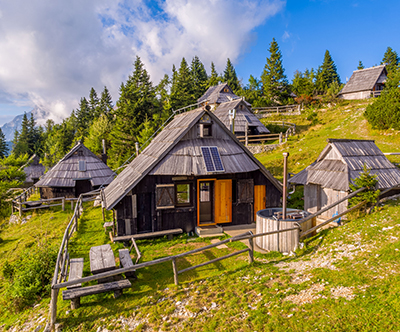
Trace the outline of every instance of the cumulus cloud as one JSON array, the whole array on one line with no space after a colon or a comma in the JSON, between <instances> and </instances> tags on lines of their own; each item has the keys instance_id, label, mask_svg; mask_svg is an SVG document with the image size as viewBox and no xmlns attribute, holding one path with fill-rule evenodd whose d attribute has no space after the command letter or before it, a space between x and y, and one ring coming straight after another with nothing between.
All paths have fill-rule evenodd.
<instances>
[{"instance_id":1,"label":"cumulus cloud","mask_svg":"<svg viewBox=\"0 0 400 332\"><path fill-rule=\"evenodd\" d=\"M72 0L68 1L40 0L0 0L0 93L1 99L11 103L25 103L49 109L57 120L69 114L72 109L77 108L80 97L87 96L92 85L99 94L105 85L110 90L114 101L118 99L118 88L130 73L135 56L141 57L155 85L165 73L170 73L172 64L179 65L181 58L185 56L189 63L194 55L198 55L207 68L212 60L222 70L228 57L234 62L244 50L251 39L253 30L283 8L285 4L285 0L195 0L173 0L155 1L129 0Z\"/></svg>"}]
</instances>

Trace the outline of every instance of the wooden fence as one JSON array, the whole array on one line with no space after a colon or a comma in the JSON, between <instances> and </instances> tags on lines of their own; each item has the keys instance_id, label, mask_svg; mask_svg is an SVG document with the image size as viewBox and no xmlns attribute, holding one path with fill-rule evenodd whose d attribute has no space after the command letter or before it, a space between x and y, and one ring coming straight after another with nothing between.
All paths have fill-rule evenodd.
<instances>
[{"instance_id":1,"label":"wooden fence","mask_svg":"<svg viewBox=\"0 0 400 332\"><path fill-rule=\"evenodd\" d=\"M237 137L241 143L243 143L246 147L250 143L255 143L262 144L266 142L267 141L274 141L278 140L280 145L283 141L284 139L286 143L289 136L295 135L296 131L296 124L282 121L272 121L273 123L277 123L288 128L285 133L271 134L249 135L247 134L247 130L245 131L245 135L243 136L237 136Z\"/></svg>"},{"instance_id":2,"label":"wooden fence","mask_svg":"<svg viewBox=\"0 0 400 332\"><path fill-rule=\"evenodd\" d=\"M297 115L301 114L301 105L288 105L272 107L265 107L253 108L253 111L255 115L259 118L267 117L273 115L277 114L292 115Z\"/></svg>"},{"instance_id":3,"label":"wooden fence","mask_svg":"<svg viewBox=\"0 0 400 332\"><path fill-rule=\"evenodd\" d=\"M83 212L83 205L84 197L93 196L98 196L101 190L98 190L83 194L81 194L78 199L77 199L73 215L71 218L69 223L66 228L60 247L58 254L54 273L52 281L51 299L50 306L50 324L53 329L56 319L57 301L59 289L55 286L66 280L68 268L69 260L69 254L68 247L69 241L72 236L74 232L78 230L78 221L80 217Z\"/></svg>"}]
</instances>

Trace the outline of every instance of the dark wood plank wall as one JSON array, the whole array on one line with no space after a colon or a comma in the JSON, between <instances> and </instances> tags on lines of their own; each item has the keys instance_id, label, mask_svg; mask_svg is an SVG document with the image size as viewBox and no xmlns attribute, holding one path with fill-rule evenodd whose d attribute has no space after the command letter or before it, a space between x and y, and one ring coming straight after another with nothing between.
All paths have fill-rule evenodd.
<instances>
[{"instance_id":1,"label":"dark wood plank wall","mask_svg":"<svg viewBox=\"0 0 400 332\"><path fill-rule=\"evenodd\" d=\"M232 179L232 222L228 225L249 224L253 222L253 203L239 203L237 197L237 185L238 181L248 179L253 179L254 185L266 185L266 207L275 207L280 206L281 195L279 191L259 170L253 172L232 174L211 174L205 177L187 177L187 180L174 181L172 176L147 176L127 195L115 206L118 226L117 228L118 236L127 235L128 230L133 234L158 231L176 228L182 228L184 232L193 232L197 224L197 180L203 178L228 179ZM192 206L188 207L179 207L163 209L156 209L155 194L156 185L179 183L191 183ZM137 218L133 218L132 195L136 195L137 199Z\"/></svg>"},{"instance_id":2,"label":"dark wood plank wall","mask_svg":"<svg viewBox=\"0 0 400 332\"><path fill-rule=\"evenodd\" d=\"M41 199L46 199L62 197L69 198L75 198L75 188L73 187L50 187L52 188L46 187L40 187L40 195Z\"/></svg>"}]
</instances>

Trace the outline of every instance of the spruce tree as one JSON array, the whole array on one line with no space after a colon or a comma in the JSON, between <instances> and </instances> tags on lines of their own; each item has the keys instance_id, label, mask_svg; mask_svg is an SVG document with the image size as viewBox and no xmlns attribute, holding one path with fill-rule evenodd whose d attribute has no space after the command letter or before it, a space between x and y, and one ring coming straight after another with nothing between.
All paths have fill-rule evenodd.
<instances>
[{"instance_id":1,"label":"spruce tree","mask_svg":"<svg viewBox=\"0 0 400 332\"><path fill-rule=\"evenodd\" d=\"M317 74L316 82L316 86L317 90L321 93L326 93L330 85L334 82L339 85L341 84L339 75L338 75L336 66L328 50L326 50L324 57L323 64L319 68Z\"/></svg>"},{"instance_id":2,"label":"spruce tree","mask_svg":"<svg viewBox=\"0 0 400 332\"><path fill-rule=\"evenodd\" d=\"M148 74L140 58L137 55L134 65L134 70L125 84L121 84L120 95L115 112L116 119L112 130L110 134L111 138L110 161L111 166L118 167L132 155L135 153L135 144L139 139L140 132L142 129L144 121L155 113L157 105L155 90Z\"/></svg>"},{"instance_id":3,"label":"spruce tree","mask_svg":"<svg viewBox=\"0 0 400 332\"><path fill-rule=\"evenodd\" d=\"M30 123L27 116L26 111L23 116L21 128L21 130L19 133L16 129L15 135L14 133L13 147L12 151L15 156L18 157L22 155L30 153L29 152L29 139Z\"/></svg>"},{"instance_id":4,"label":"spruce tree","mask_svg":"<svg viewBox=\"0 0 400 332\"><path fill-rule=\"evenodd\" d=\"M208 77L205 69L204 66L200 60L197 56L195 56L192 61L190 71L192 80L193 88L194 99L196 100L201 97L204 93L207 87L207 83Z\"/></svg>"},{"instance_id":5,"label":"spruce tree","mask_svg":"<svg viewBox=\"0 0 400 332\"><path fill-rule=\"evenodd\" d=\"M92 116L89 103L85 97L84 97L80 99L79 107L76 111L76 134L79 140L86 136L89 127L90 127L92 120Z\"/></svg>"},{"instance_id":6,"label":"spruce tree","mask_svg":"<svg viewBox=\"0 0 400 332\"><path fill-rule=\"evenodd\" d=\"M357 70L361 70L365 68L361 60L360 60L358 65Z\"/></svg>"},{"instance_id":7,"label":"spruce tree","mask_svg":"<svg viewBox=\"0 0 400 332\"><path fill-rule=\"evenodd\" d=\"M5 158L7 155L8 150L7 146L7 142L6 141L5 136L1 128L0 129L0 158Z\"/></svg>"},{"instance_id":8,"label":"spruce tree","mask_svg":"<svg viewBox=\"0 0 400 332\"><path fill-rule=\"evenodd\" d=\"M240 83L238 78L234 67L230 59L228 57L227 62L223 76L223 82L228 83L229 87L234 91L232 92L237 92L240 88Z\"/></svg>"},{"instance_id":9,"label":"spruce tree","mask_svg":"<svg viewBox=\"0 0 400 332\"><path fill-rule=\"evenodd\" d=\"M211 63L211 73L207 83L207 88L220 84L222 79L221 78L216 70L215 65L212 61Z\"/></svg>"},{"instance_id":10,"label":"spruce tree","mask_svg":"<svg viewBox=\"0 0 400 332\"><path fill-rule=\"evenodd\" d=\"M390 74L394 72L398 69L399 65L399 57L396 51L395 51L390 47L388 47L381 62L381 64L386 64L386 69L389 75Z\"/></svg>"},{"instance_id":11,"label":"spruce tree","mask_svg":"<svg viewBox=\"0 0 400 332\"><path fill-rule=\"evenodd\" d=\"M100 108L100 102L97 93L93 87L92 87L90 91L89 98L89 103L90 117L92 120L99 117L101 115Z\"/></svg>"},{"instance_id":12,"label":"spruce tree","mask_svg":"<svg viewBox=\"0 0 400 332\"><path fill-rule=\"evenodd\" d=\"M270 57L266 59L267 61L264 68L261 78L262 83L263 95L267 104L274 103L282 103L288 95L288 82L286 76L284 72L284 68L282 62L282 55L277 42L274 37L269 48Z\"/></svg>"},{"instance_id":13,"label":"spruce tree","mask_svg":"<svg viewBox=\"0 0 400 332\"><path fill-rule=\"evenodd\" d=\"M171 92L171 103L174 109L179 109L193 104L197 101L194 94L194 87L193 83L190 69L184 57L182 59L179 69L175 77L173 72L173 88Z\"/></svg>"},{"instance_id":14,"label":"spruce tree","mask_svg":"<svg viewBox=\"0 0 400 332\"><path fill-rule=\"evenodd\" d=\"M303 73L299 71L295 71L294 77L292 81L292 87L291 87L293 92L297 97L304 96L311 96L313 95L314 87L314 78L315 74L313 69L310 70L306 69L307 70Z\"/></svg>"},{"instance_id":15,"label":"spruce tree","mask_svg":"<svg viewBox=\"0 0 400 332\"><path fill-rule=\"evenodd\" d=\"M109 91L105 85L102 93L101 94L101 98L99 104L99 106L101 114L104 114L109 116L111 111L113 110L112 99L110 94Z\"/></svg>"}]
</instances>

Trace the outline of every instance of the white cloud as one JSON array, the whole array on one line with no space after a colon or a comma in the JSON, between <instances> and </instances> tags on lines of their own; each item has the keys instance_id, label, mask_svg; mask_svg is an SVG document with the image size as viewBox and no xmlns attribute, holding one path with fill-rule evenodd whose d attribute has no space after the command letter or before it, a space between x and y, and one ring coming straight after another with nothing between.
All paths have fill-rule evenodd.
<instances>
[{"instance_id":1,"label":"white cloud","mask_svg":"<svg viewBox=\"0 0 400 332\"><path fill-rule=\"evenodd\" d=\"M291 37L290 33L287 31L285 31L282 37L282 40L285 41Z\"/></svg>"},{"instance_id":2,"label":"white cloud","mask_svg":"<svg viewBox=\"0 0 400 332\"><path fill-rule=\"evenodd\" d=\"M198 55L208 70L211 60L222 70L228 57L233 61L242 53L252 37L252 30L283 8L285 4L285 0L271 0L267 1L255 0L171 0L147 2L140 0L84 0L57 1L47 0L0 0L0 50L0 96L6 96L15 103L20 102L22 96L32 104L50 109L57 121L78 106L79 98L87 96L92 85L100 95L104 86L108 87L115 102L118 98L118 89L130 73L136 54L141 57L155 85L165 73L170 73L173 63L178 66L183 55L189 63L194 55Z\"/></svg>"}]
</instances>

